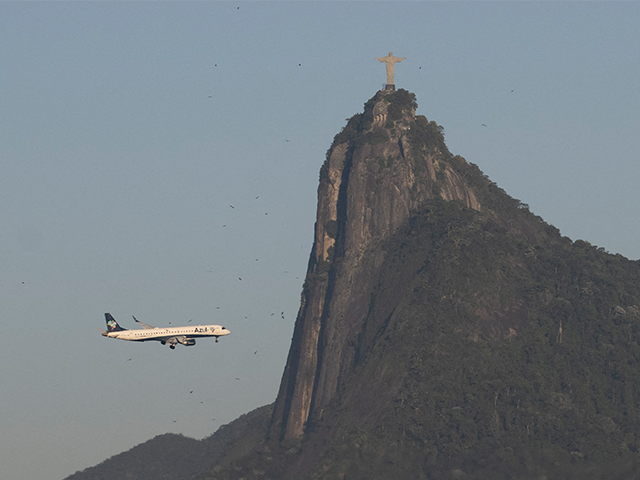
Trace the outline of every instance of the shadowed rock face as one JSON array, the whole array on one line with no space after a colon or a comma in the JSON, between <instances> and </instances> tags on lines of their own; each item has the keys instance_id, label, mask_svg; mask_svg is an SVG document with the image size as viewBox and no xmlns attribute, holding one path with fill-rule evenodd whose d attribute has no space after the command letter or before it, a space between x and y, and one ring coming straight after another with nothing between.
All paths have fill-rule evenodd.
<instances>
[{"instance_id":1,"label":"shadowed rock face","mask_svg":"<svg viewBox=\"0 0 640 480\"><path fill-rule=\"evenodd\" d=\"M357 363L359 354L372 346L378 326L366 324L371 295L377 285L381 266L385 257L381 242L395 231L426 200L440 197L447 201L456 200L478 211L481 207L473 191L450 165L451 155L446 149L439 127L422 116L415 117L415 102L413 94L401 90L397 92L380 91L366 104L364 113L353 117L342 132L336 137L321 171L314 242L291 347L274 410L270 432L271 439L297 438L303 434L305 425L311 414L321 416L322 410L335 394L341 383Z\"/></svg>"},{"instance_id":2,"label":"shadowed rock face","mask_svg":"<svg viewBox=\"0 0 640 480\"><path fill-rule=\"evenodd\" d=\"M157 480L159 470L180 479L198 465L217 463L200 480L349 478L359 480L398 478L636 478L640 467L640 308L640 261L632 261L581 240L573 242L493 183L476 166L448 152L440 127L415 113L414 96L403 90L378 93L336 136L321 170L314 241L289 357L272 415L268 406L230 429L216 432L209 447L200 450L195 440L180 442L198 454L178 475L172 467L134 470ZM161 460L181 458L161 452ZM120 458L113 467L122 470Z\"/></svg>"}]
</instances>

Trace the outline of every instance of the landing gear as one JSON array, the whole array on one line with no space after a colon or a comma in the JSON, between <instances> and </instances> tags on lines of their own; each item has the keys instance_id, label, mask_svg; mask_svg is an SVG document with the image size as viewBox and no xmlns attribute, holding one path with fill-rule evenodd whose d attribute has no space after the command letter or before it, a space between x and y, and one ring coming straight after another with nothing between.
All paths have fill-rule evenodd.
<instances>
[{"instance_id":1,"label":"landing gear","mask_svg":"<svg viewBox=\"0 0 640 480\"><path fill-rule=\"evenodd\" d=\"M215 339L215 343L218 343L218 338L220 337L216 337Z\"/></svg>"},{"instance_id":2,"label":"landing gear","mask_svg":"<svg viewBox=\"0 0 640 480\"><path fill-rule=\"evenodd\" d=\"M175 349L175 345L170 345L170 349L174 350Z\"/></svg>"}]
</instances>

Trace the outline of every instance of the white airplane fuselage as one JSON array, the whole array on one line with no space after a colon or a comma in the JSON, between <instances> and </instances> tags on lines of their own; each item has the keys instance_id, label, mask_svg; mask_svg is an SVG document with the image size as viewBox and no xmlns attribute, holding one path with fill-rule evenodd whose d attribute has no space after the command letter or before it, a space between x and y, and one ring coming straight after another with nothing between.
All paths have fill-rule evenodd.
<instances>
[{"instance_id":1,"label":"white airplane fuselage","mask_svg":"<svg viewBox=\"0 0 640 480\"><path fill-rule=\"evenodd\" d=\"M143 329L123 329L108 312L105 315L108 331L103 331L102 335L106 337L130 341L144 342L145 341L160 341L163 345L168 344L172 350L179 343L189 347L196 344L196 338L213 337L218 341L218 337L229 335L230 331L224 327L219 325L203 325L167 328L154 327L141 322L134 317L135 321L143 326Z\"/></svg>"},{"instance_id":2,"label":"white airplane fuselage","mask_svg":"<svg viewBox=\"0 0 640 480\"><path fill-rule=\"evenodd\" d=\"M106 336L114 338L132 341L142 341L153 340L162 341L168 338L184 336L190 337L217 337L227 335L231 332L219 325L203 325L205 326L162 328L126 330L114 332L108 332Z\"/></svg>"}]
</instances>

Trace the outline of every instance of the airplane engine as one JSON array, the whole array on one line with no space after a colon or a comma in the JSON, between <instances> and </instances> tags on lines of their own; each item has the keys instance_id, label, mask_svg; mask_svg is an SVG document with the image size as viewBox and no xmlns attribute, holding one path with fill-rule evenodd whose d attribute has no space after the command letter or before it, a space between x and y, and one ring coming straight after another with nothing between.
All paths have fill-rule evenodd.
<instances>
[{"instance_id":1,"label":"airplane engine","mask_svg":"<svg viewBox=\"0 0 640 480\"><path fill-rule=\"evenodd\" d=\"M195 339L191 339L184 336L178 336L180 337L176 337L177 341L186 346L192 346L196 344L196 343Z\"/></svg>"}]
</instances>

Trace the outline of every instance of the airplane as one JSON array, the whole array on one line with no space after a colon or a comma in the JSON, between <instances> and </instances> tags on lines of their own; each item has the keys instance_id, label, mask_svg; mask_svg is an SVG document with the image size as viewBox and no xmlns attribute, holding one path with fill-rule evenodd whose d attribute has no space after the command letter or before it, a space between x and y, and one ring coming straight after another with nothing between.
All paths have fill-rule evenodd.
<instances>
[{"instance_id":1,"label":"airplane","mask_svg":"<svg viewBox=\"0 0 640 480\"><path fill-rule=\"evenodd\" d=\"M105 318L107 327L107 331L100 329L105 337L142 342L151 340L160 341L161 345L169 344L169 348L173 350L178 343L188 346L193 346L196 342L195 338L204 337L216 337L216 344L220 336L230 335L230 331L224 327L219 325L203 325L184 327L160 328L151 326L137 320L135 316L132 317L136 322L142 325L144 329L139 329L131 330L122 328L112 316L110 313L105 313Z\"/></svg>"}]
</instances>

